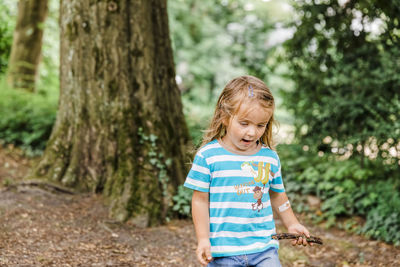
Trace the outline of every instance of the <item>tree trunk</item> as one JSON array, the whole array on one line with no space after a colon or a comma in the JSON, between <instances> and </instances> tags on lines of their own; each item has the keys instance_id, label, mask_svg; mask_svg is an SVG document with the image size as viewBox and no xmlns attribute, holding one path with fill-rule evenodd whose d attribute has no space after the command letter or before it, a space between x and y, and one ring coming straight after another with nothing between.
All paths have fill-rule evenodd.
<instances>
[{"instance_id":1,"label":"tree trunk","mask_svg":"<svg viewBox=\"0 0 400 267\"><path fill-rule=\"evenodd\" d=\"M60 99L56 123L43 156L31 177L45 177L71 187L84 191L102 192L109 200L113 217L123 221L133 216L135 222L147 225L154 225L164 222L171 205L172 197L178 185L184 182L187 169L187 158L186 147L190 142L182 110L180 95L175 80L175 73L168 26L166 0L156 0L124 1L60 1L61 30Z\"/></svg>"},{"instance_id":2,"label":"tree trunk","mask_svg":"<svg viewBox=\"0 0 400 267\"><path fill-rule=\"evenodd\" d=\"M43 24L46 18L48 10L48 0L20 0L18 4L18 14L16 26L13 37L13 41L9 63L8 74L7 78L9 85L15 88L23 88L30 91L34 91L36 79L37 79L39 62L40 62L42 44L43 30Z\"/></svg>"}]
</instances>

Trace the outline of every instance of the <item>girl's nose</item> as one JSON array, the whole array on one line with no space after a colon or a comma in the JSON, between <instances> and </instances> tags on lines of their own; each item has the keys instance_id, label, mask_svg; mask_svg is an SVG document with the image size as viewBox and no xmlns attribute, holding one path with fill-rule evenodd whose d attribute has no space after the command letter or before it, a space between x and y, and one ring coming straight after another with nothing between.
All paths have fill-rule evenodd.
<instances>
[{"instance_id":1,"label":"girl's nose","mask_svg":"<svg viewBox=\"0 0 400 267\"><path fill-rule=\"evenodd\" d=\"M254 126L249 126L247 130L247 135L252 136L254 136L256 132L256 130Z\"/></svg>"}]
</instances>

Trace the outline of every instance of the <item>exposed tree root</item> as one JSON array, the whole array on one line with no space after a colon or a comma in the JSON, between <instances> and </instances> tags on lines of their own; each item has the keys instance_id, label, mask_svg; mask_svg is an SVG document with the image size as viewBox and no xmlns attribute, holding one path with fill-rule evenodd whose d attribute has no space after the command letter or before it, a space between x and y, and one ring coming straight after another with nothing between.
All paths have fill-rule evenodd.
<instances>
[{"instance_id":1,"label":"exposed tree root","mask_svg":"<svg viewBox=\"0 0 400 267\"><path fill-rule=\"evenodd\" d=\"M48 191L54 193L60 193L72 195L73 195L77 194L73 191L60 185L52 183L47 181L37 180L25 180L27 181L23 181L16 183L11 184L6 186L2 191L7 191L13 189L20 189L28 187L37 187L43 190Z\"/></svg>"}]
</instances>

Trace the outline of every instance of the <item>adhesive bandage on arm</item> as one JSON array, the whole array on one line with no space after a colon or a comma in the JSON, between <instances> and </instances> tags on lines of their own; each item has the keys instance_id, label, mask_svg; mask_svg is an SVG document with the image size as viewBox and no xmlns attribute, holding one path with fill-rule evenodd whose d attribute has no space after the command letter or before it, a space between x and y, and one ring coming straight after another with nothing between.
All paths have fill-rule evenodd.
<instances>
[{"instance_id":1,"label":"adhesive bandage on arm","mask_svg":"<svg viewBox=\"0 0 400 267\"><path fill-rule=\"evenodd\" d=\"M286 210L290 208L290 204L289 200L287 201L280 206L278 207L280 208L278 208L280 212L284 212Z\"/></svg>"}]
</instances>

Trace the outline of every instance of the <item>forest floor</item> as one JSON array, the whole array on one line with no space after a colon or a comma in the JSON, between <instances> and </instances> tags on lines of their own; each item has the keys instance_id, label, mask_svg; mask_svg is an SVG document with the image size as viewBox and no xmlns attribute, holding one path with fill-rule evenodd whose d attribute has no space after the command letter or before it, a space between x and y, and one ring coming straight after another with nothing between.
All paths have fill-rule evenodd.
<instances>
[{"instance_id":1,"label":"forest floor","mask_svg":"<svg viewBox=\"0 0 400 267\"><path fill-rule=\"evenodd\" d=\"M35 162L35 159L24 157L20 150L9 147L5 148L0 146L0 266L186 266L200 266L195 259L196 242L191 220L175 220L164 226L149 228L140 228L128 223L122 224L109 218L107 208L103 203L101 196L92 194L76 195L52 192L33 186L17 185ZM292 247L289 240L280 241L280 256L283 266L400 266L400 249L385 243L371 240L334 228L327 229L320 225L314 225L302 216L302 221L315 236L321 237L324 241L324 245L315 245L311 247ZM283 231L282 225L277 221L278 233Z\"/></svg>"}]
</instances>

